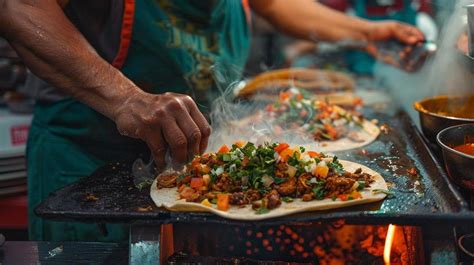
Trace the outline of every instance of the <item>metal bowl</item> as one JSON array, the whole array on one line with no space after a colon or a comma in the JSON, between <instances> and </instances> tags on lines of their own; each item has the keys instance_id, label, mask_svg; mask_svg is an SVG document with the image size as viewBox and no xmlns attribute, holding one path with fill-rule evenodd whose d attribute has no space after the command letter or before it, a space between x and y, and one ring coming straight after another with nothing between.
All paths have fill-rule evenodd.
<instances>
[{"instance_id":1,"label":"metal bowl","mask_svg":"<svg viewBox=\"0 0 474 265\"><path fill-rule=\"evenodd\" d=\"M474 124L465 124L447 128L441 131L437 136L437 140L442 149L445 167L450 178L459 186L470 190L474 190L474 156L463 153L452 148L469 142L474 142Z\"/></svg>"},{"instance_id":2,"label":"metal bowl","mask_svg":"<svg viewBox=\"0 0 474 265\"><path fill-rule=\"evenodd\" d=\"M469 123L474 123L474 95L463 97L458 97L438 96L422 100L414 103L414 107L419 113L420 122L423 133L425 136L431 143L436 144L436 135L442 130L449 127Z\"/></svg>"}]
</instances>

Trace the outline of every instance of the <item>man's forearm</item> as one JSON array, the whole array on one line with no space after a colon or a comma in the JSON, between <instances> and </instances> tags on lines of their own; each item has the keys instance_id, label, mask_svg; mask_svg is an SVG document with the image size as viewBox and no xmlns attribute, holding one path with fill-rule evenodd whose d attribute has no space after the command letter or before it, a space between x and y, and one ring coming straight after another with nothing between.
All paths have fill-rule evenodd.
<instances>
[{"instance_id":1,"label":"man's forearm","mask_svg":"<svg viewBox=\"0 0 474 265\"><path fill-rule=\"evenodd\" d=\"M292 36L314 41L319 40L331 41L350 40L366 40L370 29L370 23L364 20L348 16L340 12L331 9L313 0L294 0L290 1L284 0L251 0L250 3L254 11L265 18L280 30Z\"/></svg>"},{"instance_id":2,"label":"man's forearm","mask_svg":"<svg viewBox=\"0 0 474 265\"><path fill-rule=\"evenodd\" d=\"M129 97L131 93L142 92L136 86L116 69L100 57L87 41L65 16L57 0L28 1L24 0L0 0L0 4L2 15L0 19L0 32L10 43L31 70L43 79L97 110L110 118L114 116L115 106L120 106L121 102Z\"/></svg>"}]
</instances>

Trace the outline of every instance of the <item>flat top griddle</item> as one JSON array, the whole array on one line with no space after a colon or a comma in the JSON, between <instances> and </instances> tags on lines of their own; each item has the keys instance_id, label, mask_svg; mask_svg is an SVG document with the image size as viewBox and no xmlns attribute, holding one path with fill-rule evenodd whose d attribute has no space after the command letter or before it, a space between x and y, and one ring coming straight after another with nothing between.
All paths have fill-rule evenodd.
<instances>
[{"instance_id":1,"label":"flat top griddle","mask_svg":"<svg viewBox=\"0 0 474 265\"><path fill-rule=\"evenodd\" d=\"M155 207L149 196L149 186L141 189L134 187L130 170L132 163L114 163L100 169L90 176L83 178L78 182L53 193L36 208L35 213L41 217L59 221L106 222L133 223L140 222L157 224L162 223L185 222L195 223L204 222L214 222L243 225L250 225L331 221L343 219L348 223L380 224L385 223L405 224L446 223L453 224L474 222L474 214L468 211L468 206L455 187L450 184L443 170L426 145L421 135L405 112L401 111L390 103L373 105L365 110L366 117L378 120L382 128L381 134L376 141L363 148L335 154L342 159L349 160L363 164L381 173L395 195L381 202L327 211L311 212L257 222L246 222L229 220L207 213L195 213L171 212Z\"/></svg>"}]
</instances>

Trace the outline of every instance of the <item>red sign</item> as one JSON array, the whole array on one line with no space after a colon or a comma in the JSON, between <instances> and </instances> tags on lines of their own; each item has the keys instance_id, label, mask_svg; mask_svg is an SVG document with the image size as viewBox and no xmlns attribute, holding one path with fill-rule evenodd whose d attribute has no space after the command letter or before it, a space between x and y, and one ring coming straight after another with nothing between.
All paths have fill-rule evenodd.
<instances>
[{"instance_id":1,"label":"red sign","mask_svg":"<svg viewBox=\"0 0 474 265\"><path fill-rule=\"evenodd\" d=\"M11 143L13 146L22 145L26 144L28 135L29 127L28 125L18 125L20 126L15 126L11 127L10 131L11 135Z\"/></svg>"}]
</instances>

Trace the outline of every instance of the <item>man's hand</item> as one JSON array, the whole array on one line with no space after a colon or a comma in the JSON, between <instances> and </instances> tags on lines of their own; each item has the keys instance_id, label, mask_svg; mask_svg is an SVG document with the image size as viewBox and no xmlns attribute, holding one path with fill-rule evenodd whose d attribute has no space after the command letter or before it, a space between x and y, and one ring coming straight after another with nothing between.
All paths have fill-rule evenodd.
<instances>
[{"instance_id":1,"label":"man's hand","mask_svg":"<svg viewBox=\"0 0 474 265\"><path fill-rule=\"evenodd\" d=\"M141 139L147 143L155 159L155 162L158 168L162 168L166 165L165 156L169 148L173 160L173 164L182 164L192 159L194 155L203 153L206 149L211 131L211 127L192 99L186 95L172 93L168 93L157 95L150 94L143 92L138 92L129 97L124 104L117 109L114 119L121 134L135 138Z\"/></svg>"},{"instance_id":2,"label":"man's hand","mask_svg":"<svg viewBox=\"0 0 474 265\"><path fill-rule=\"evenodd\" d=\"M415 27L407 24L390 21L384 22L371 22L366 32L367 40L366 51L378 60L402 69L409 72L416 71L421 67L426 59L432 51L431 51L425 46L423 33Z\"/></svg>"},{"instance_id":3,"label":"man's hand","mask_svg":"<svg viewBox=\"0 0 474 265\"><path fill-rule=\"evenodd\" d=\"M382 22L371 22L369 27L367 30L367 37L369 42L380 41L386 41L395 39L401 42L409 45L413 45L419 42L424 41L424 35L420 30L413 26L406 24L398 22L390 21L386 21Z\"/></svg>"}]
</instances>

